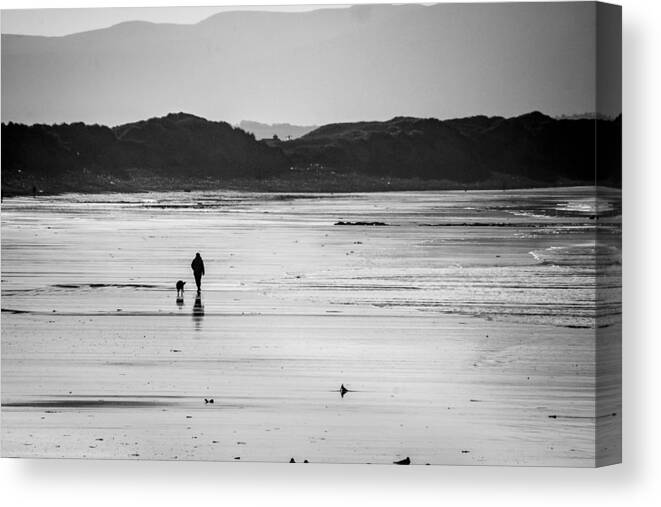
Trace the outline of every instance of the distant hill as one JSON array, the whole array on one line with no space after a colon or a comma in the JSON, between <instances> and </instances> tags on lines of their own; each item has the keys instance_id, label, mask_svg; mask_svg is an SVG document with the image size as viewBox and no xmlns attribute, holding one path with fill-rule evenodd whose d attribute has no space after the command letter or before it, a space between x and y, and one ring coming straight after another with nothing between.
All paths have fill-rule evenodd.
<instances>
[{"instance_id":1,"label":"distant hill","mask_svg":"<svg viewBox=\"0 0 661 507\"><path fill-rule=\"evenodd\" d=\"M256 139L271 139L275 136L282 140L295 139L300 137L316 129L318 126L306 126L292 125L288 123L265 124L259 122L243 120L238 125L241 129L254 135Z\"/></svg>"},{"instance_id":2,"label":"distant hill","mask_svg":"<svg viewBox=\"0 0 661 507\"><path fill-rule=\"evenodd\" d=\"M451 120L424 119L400 117L384 122L366 122L335 124L323 126L296 140L279 144L294 165L320 164L342 171L354 171L376 175L472 182L487 179L493 172L556 185L560 180L594 182L596 172L599 183L615 186L621 185L621 116L613 120L556 120L537 111L512 118L478 116ZM595 141L599 138L599 150L595 155ZM594 169L598 159L598 172Z\"/></svg>"},{"instance_id":3,"label":"distant hill","mask_svg":"<svg viewBox=\"0 0 661 507\"><path fill-rule=\"evenodd\" d=\"M288 169L288 162L280 149L269 147L255 140L254 136L223 122L213 122L188 114L178 113L111 128L80 123L47 126L39 124L30 126L12 123L2 125L2 195L27 192L35 184L41 187L50 187L52 191L110 189L108 181L121 182L139 174L149 178L230 178L237 177L262 178L271 176Z\"/></svg>"},{"instance_id":4,"label":"distant hill","mask_svg":"<svg viewBox=\"0 0 661 507\"><path fill-rule=\"evenodd\" d=\"M190 114L179 113L119 126L113 129L120 146L124 148L134 167L144 168L173 175L226 177L247 176L263 177L280 172L288 167L288 162L279 149L274 149L256 141L255 136L224 122L213 122Z\"/></svg>"},{"instance_id":5,"label":"distant hill","mask_svg":"<svg viewBox=\"0 0 661 507\"><path fill-rule=\"evenodd\" d=\"M396 179L398 188L450 188L496 186L545 186L575 184L621 185L621 116L613 120L557 120L536 111L513 118L479 116L447 120L399 117L384 121L330 124L318 128L295 140L267 139L258 142L253 135L223 122L213 122L190 114L178 113L110 128L79 123L55 125L26 125L11 123L2 125L2 195L29 193L34 185L49 192L157 189L179 190L192 187L295 191L299 189L327 191L392 190L391 182Z\"/></svg>"},{"instance_id":6,"label":"distant hill","mask_svg":"<svg viewBox=\"0 0 661 507\"><path fill-rule=\"evenodd\" d=\"M445 179L455 181L474 181L487 178L490 170L480 164L470 138L443 122L433 119L395 118L386 122L366 122L335 124L323 126L300 138L280 145L294 165L323 164L339 171L365 173L373 175L408 178L415 177Z\"/></svg>"}]
</instances>

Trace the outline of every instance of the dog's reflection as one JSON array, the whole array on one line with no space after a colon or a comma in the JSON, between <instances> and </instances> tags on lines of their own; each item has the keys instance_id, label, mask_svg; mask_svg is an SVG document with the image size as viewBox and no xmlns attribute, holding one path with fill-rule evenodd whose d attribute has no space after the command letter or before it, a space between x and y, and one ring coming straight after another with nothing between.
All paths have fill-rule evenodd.
<instances>
[{"instance_id":1,"label":"dog's reflection","mask_svg":"<svg viewBox=\"0 0 661 507\"><path fill-rule=\"evenodd\" d=\"M195 301L192 314L194 323L195 323L196 330L200 330L201 323L204 315L204 307L202 301L201 292L198 291L196 295Z\"/></svg>"},{"instance_id":2,"label":"dog's reflection","mask_svg":"<svg viewBox=\"0 0 661 507\"><path fill-rule=\"evenodd\" d=\"M176 282L176 286L177 294L176 303L180 310L183 308L184 304L184 287L186 282L182 281L183 280L179 280Z\"/></svg>"}]
</instances>

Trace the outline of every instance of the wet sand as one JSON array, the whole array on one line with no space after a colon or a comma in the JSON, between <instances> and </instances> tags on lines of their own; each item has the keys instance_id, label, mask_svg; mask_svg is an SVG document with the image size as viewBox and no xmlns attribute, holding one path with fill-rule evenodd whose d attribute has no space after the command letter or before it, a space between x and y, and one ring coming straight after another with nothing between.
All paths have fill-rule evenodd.
<instances>
[{"instance_id":1,"label":"wet sand","mask_svg":"<svg viewBox=\"0 0 661 507\"><path fill-rule=\"evenodd\" d=\"M409 456L413 464L593 465L620 460L620 443L596 450L595 430L617 437L621 423L618 369L606 372L601 381L611 395L595 404L596 349L615 364L620 352L620 193L609 192L597 202L589 189L558 189L511 192L405 192L374 194L287 196L234 193L149 194L7 199L2 206L2 456L233 460L286 462L389 463ZM196 304L190 262L196 250L201 252L207 268L200 302ZM176 305L175 280L188 280L184 305ZM605 281L596 304L596 265ZM383 222L385 226L334 225L338 222ZM604 242L594 246L596 214ZM352 390L341 398L340 384Z\"/></svg>"}]
</instances>

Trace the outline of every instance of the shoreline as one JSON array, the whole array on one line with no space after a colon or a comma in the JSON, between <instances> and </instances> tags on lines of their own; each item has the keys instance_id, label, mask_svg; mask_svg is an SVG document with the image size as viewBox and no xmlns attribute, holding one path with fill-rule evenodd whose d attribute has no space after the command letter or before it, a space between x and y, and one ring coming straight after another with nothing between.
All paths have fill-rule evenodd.
<instances>
[{"instance_id":1,"label":"shoreline","mask_svg":"<svg viewBox=\"0 0 661 507\"><path fill-rule=\"evenodd\" d=\"M376 177L354 174L336 174L326 176L312 175L290 178L272 178L260 180L249 178L236 178L230 179L208 178L191 179L155 177L137 177L126 179L107 177L99 177L82 182L69 183L58 180L41 179L34 182L38 192L37 196L56 196L74 193L83 195L129 193L223 191L267 193L328 193L333 194L370 193L406 191L434 191L517 190L571 187L593 187L597 189L622 190L618 186L596 185L594 181L560 180L554 182L514 179L499 175L480 182L463 183L445 180L425 180L417 178L396 178ZM32 184L3 182L2 198L33 196Z\"/></svg>"}]
</instances>

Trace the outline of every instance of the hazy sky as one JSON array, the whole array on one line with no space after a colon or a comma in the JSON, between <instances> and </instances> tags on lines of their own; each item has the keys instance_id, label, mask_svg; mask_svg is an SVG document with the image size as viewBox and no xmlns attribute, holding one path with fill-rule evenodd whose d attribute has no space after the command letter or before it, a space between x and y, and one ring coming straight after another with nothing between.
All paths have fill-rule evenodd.
<instances>
[{"instance_id":1,"label":"hazy sky","mask_svg":"<svg viewBox=\"0 0 661 507\"><path fill-rule=\"evenodd\" d=\"M342 8L342 5L332 6L317 5L289 6L248 6L214 7L210 6L192 7L79 8L29 9L18 9L2 10L0 14L2 34L13 34L59 36L108 27L121 22L138 20L159 23L174 23L189 24L196 23L214 14L227 11L248 10L292 12L300 12L323 8L335 7Z\"/></svg>"},{"instance_id":2,"label":"hazy sky","mask_svg":"<svg viewBox=\"0 0 661 507\"><path fill-rule=\"evenodd\" d=\"M384 120L397 116L452 118L479 114L513 116L536 110L552 115L594 112L597 108L597 8L594 2L442 4L430 6L369 6L319 10L324 6L239 8L205 7L162 8L52 9L2 12L2 122L49 123L78 121L115 125L180 111L233 123L249 120L309 125L362 120ZM600 88L599 111L608 114L621 113L619 81L616 86ZM600 74L619 65L622 49L615 43L599 54ZM14 36L5 34L57 35L49 38ZM117 23L138 20L170 24ZM605 15L616 27L618 11L617 16Z\"/></svg>"}]
</instances>

